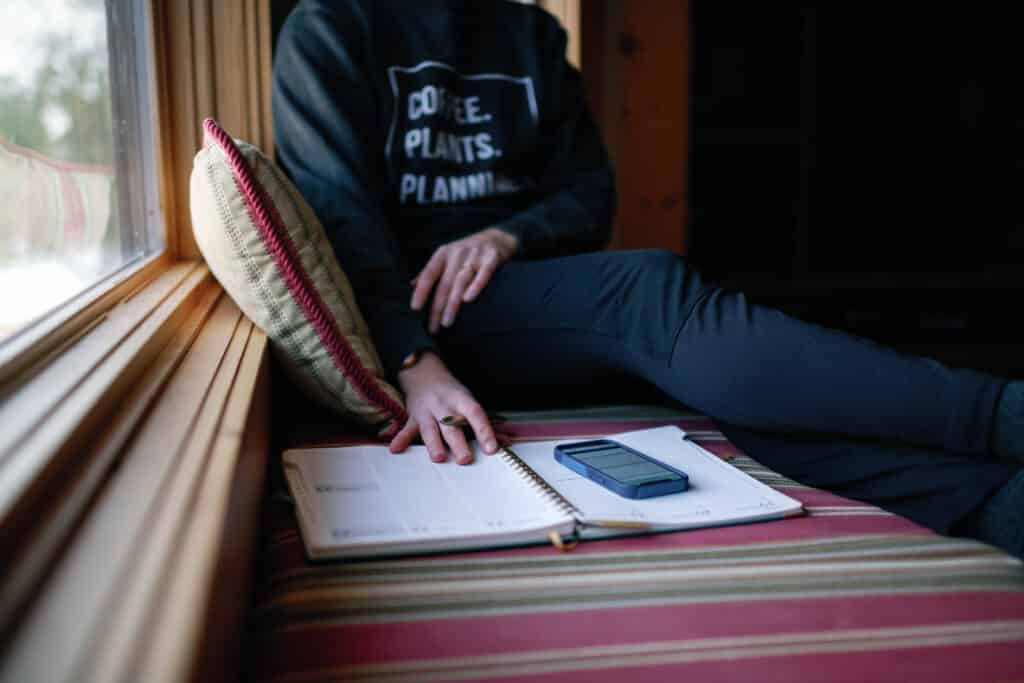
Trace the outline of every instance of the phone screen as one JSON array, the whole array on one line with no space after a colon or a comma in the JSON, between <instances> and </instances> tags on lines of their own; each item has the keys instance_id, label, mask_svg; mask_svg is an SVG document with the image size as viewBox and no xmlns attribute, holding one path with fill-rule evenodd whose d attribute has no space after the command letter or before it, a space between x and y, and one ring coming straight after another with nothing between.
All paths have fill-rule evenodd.
<instances>
[{"instance_id":1,"label":"phone screen","mask_svg":"<svg viewBox=\"0 0 1024 683\"><path fill-rule=\"evenodd\" d=\"M563 450L566 454L609 477L621 483L635 486L656 481L669 481L681 479L680 475L613 442L589 442L574 448L570 447Z\"/></svg>"}]
</instances>

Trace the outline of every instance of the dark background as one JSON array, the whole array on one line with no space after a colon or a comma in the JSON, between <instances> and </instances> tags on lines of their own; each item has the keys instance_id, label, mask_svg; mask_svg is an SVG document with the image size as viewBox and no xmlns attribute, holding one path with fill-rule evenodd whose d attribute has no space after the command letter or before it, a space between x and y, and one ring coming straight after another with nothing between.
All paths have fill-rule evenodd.
<instances>
[{"instance_id":1,"label":"dark background","mask_svg":"<svg viewBox=\"0 0 1024 683\"><path fill-rule=\"evenodd\" d=\"M1020 18L1012 4L980 3L909 5L750 3L703 0L691 4L691 145L689 157L688 259L711 278L807 319L846 329L950 362L1020 376L1024 374L1024 337L1020 331L1024 285L1024 216L1022 209L1022 112Z\"/></svg>"}]
</instances>

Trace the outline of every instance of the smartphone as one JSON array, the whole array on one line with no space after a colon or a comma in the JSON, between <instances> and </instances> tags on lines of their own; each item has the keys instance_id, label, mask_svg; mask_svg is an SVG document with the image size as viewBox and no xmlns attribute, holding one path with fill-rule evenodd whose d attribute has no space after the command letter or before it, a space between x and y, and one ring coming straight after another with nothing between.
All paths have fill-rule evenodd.
<instances>
[{"instance_id":1,"label":"smartphone","mask_svg":"<svg viewBox=\"0 0 1024 683\"><path fill-rule=\"evenodd\" d=\"M607 438L557 445L554 450L554 456L557 461L581 475L626 498L637 499L647 498L681 492L688 488L688 475L649 456L613 440Z\"/></svg>"}]
</instances>

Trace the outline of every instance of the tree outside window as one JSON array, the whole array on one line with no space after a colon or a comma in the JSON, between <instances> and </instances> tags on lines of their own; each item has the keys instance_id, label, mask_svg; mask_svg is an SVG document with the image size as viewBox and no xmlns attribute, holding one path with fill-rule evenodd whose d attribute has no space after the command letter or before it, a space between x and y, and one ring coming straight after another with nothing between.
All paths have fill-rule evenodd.
<instances>
[{"instance_id":1,"label":"tree outside window","mask_svg":"<svg viewBox=\"0 0 1024 683\"><path fill-rule=\"evenodd\" d=\"M0 5L0 291L4 292L0 315L0 341L78 294L150 249L122 224L118 186L129 180L118 162L126 142L123 130L139 123L115 119L117 97L136 93L136 86L113 79L111 65L115 59L133 59L133 50L112 55L111 44L125 44L123 37L107 35L111 11L102 0L4 0Z\"/></svg>"}]
</instances>

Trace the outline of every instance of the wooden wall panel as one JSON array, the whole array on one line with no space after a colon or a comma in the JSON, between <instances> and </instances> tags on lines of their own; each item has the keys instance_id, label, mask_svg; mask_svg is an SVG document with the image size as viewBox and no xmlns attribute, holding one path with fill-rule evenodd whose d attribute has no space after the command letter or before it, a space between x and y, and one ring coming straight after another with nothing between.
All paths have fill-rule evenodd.
<instances>
[{"instance_id":1,"label":"wooden wall panel","mask_svg":"<svg viewBox=\"0 0 1024 683\"><path fill-rule=\"evenodd\" d=\"M156 70L162 166L162 193L168 229L168 247L174 256L185 259L201 258L192 235L188 198L189 177L193 158L202 142L201 123L205 117L213 116L235 137L250 141L269 153L273 147L270 107L270 75L271 53L269 0L152 0L156 58Z\"/></svg>"},{"instance_id":2,"label":"wooden wall panel","mask_svg":"<svg viewBox=\"0 0 1024 683\"><path fill-rule=\"evenodd\" d=\"M645 0L641 2L620 2L616 0L589 0L582 4L581 29L584 79L592 106L615 166L619 206L612 248L662 247L684 254L686 243L686 189L689 116L689 2L685 0Z\"/></svg>"}]
</instances>

